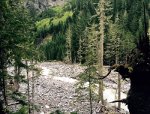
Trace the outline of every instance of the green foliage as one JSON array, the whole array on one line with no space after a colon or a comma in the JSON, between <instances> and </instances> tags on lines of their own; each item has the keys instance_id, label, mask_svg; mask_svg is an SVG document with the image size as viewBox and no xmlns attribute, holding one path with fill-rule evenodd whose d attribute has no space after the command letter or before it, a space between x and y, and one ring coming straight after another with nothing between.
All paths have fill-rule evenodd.
<instances>
[{"instance_id":1,"label":"green foliage","mask_svg":"<svg viewBox=\"0 0 150 114\"><path fill-rule=\"evenodd\" d=\"M38 39L38 43L40 43L44 41L43 39L47 39L47 38L49 35L52 36L52 40L47 40L47 43L44 43L40 44L40 50L44 52L43 55L45 56L46 60L63 60L63 59L65 56L66 49L65 44L65 35L63 35L67 28L66 28L68 21L72 16L72 12L70 11L66 12L64 12L59 18L58 15L52 18L50 18L44 19L36 23L38 31L38 36L40 36L39 41ZM57 9L58 11L59 7L58 10L56 7L55 11Z\"/></svg>"},{"instance_id":2,"label":"green foliage","mask_svg":"<svg viewBox=\"0 0 150 114\"><path fill-rule=\"evenodd\" d=\"M63 11L64 10L62 6L56 6L51 9L57 13L57 14L61 14Z\"/></svg>"},{"instance_id":3,"label":"green foliage","mask_svg":"<svg viewBox=\"0 0 150 114\"><path fill-rule=\"evenodd\" d=\"M53 8L50 8L45 10L40 14L38 16L38 20L41 20L46 18L50 18L56 16L56 12L57 13Z\"/></svg>"},{"instance_id":4,"label":"green foliage","mask_svg":"<svg viewBox=\"0 0 150 114\"><path fill-rule=\"evenodd\" d=\"M87 21L86 17L82 17L82 16L78 19L75 20L77 21L74 25L73 23L72 29L73 33L72 31L72 60L75 62L81 62L81 63L85 61L84 58L85 60L84 56L85 56L84 50L85 52L85 46L83 45L86 45L86 36L84 30L85 30L87 25Z\"/></svg>"},{"instance_id":5,"label":"green foliage","mask_svg":"<svg viewBox=\"0 0 150 114\"><path fill-rule=\"evenodd\" d=\"M6 83L9 83L10 79L14 80L18 86L22 81L24 77L20 75L22 67L23 68L28 68L28 66L23 63L23 60L38 60L38 52L36 47L34 43L35 41L35 27L33 23L34 18L31 16L29 10L24 7L22 3L18 0L19 1L14 1L4 0L0 3L2 3L0 7L0 25L1 23L0 27L0 63L1 65L0 70L0 74L2 74L0 78L0 84L2 88L1 92L2 90L3 95L3 99L0 98L0 101L4 101L3 102L2 104L7 105L7 98L9 98L19 102L22 105L27 105L26 101L26 97L17 92L18 91L18 87L15 88L11 90L11 89L6 87ZM11 76L7 74L7 68L10 67L14 67L15 69L15 76ZM22 113L22 114L26 113L24 108L20 108L20 112L16 113L18 114Z\"/></svg>"},{"instance_id":6,"label":"green foliage","mask_svg":"<svg viewBox=\"0 0 150 114\"><path fill-rule=\"evenodd\" d=\"M58 17L57 16L52 18L45 18L41 20L36 22L36 26L38 31L43 30L41 29L48 30L51 26L55 25L53 26L58 26L59 24L59 23L63 22L61 23L65 23L69 17L71 17L73 13L71 12L65 12L62 16Z\"/></svg>"},{"instance_id":7,"label":"green foliage","mask_svg":"<svg viewBox=\"0 0 150 114\"><path fill-rule=\"evenodd\" d=\"M67 29L66 34L66 54L64 60L65 61L69 63L72 61L71 54L71 47L72 47L71 43L72 33L71 27L70 25Z\"/></svg>"},{"instance_id":8,"label":"green foliage","mask_svg":"<svg viewBox=\"0 0 150 114\"><path fill-rule=\"evenodd\" d=\"M70 0L63 8L61 7L54 7L50 9L54 12L53 16L47 17L42 20L38 21L36 24L38 32L38 36L40 37L41 41L49 34L53 35L54 34L61 33L66 35L63 37L67 37L67 29L71 24L71 34L72 34L70 38L71 44L71 49L70 47L72 62L76 62L85 63L86 61L86 48L87 50L89 43L88 45L87 39L90 35L88 34L86 29L92 25L93 23L97 26L94 32L98 31L99 24L98 26L99 20L98 0L92 0L94 1L88 0ZM121 1L116 0L112 1L109 0L105 2L105 13L106 17L105 22L105 36L104 47L105 51L104 58L104 63L107 64L113 64L115 61L116 51L116 44L118 41L119 49L119 60L123 62L126 62L127 57L130 51L135 47L135 43L140 33L142 33L143 29L143 18L142 1L129 1L119 0ZM146 4L147 11L148 11L149 7L148 5L149 1L144 1L148 4ZM149 15L147 12L147 17ZM60 56L61 60L63 59ZM48 13L46 14L50 14L50 12ZM99 37L99 33L97 36ZM67 45L66 43L66 47L67 49ZM94 53L96 52L95 50Z\"/></svg>"},{"instance_id":9,"label":"green foliage","mask_svg":"<svg viewBox=\"0 0 150 114\"><path fill-rule=\"evenodd\" d=\"M53 25L57 25L61 22L65 23L68 18L71 17L72 17L73 13L70 11L65 12L61 17L59 17L53 18L52 22L51 22Z\"/></svg>"},{"instance_id":10,"label":"green foliage","mask_svg":"<svg viewBox=\"0 0 150 114\"><path fill-rule=\"evenodd\" d=\"M95 11L93 3L89 0L85 0L81 1L72 1L65 5L64 10L62 9L64 8L57 7L51 8L56 12L57 12L54 17L47 18L37 22L36 25L38 32L38 36L40 37L39 44L49 33L53 35L54 38L56 36L54 35L60 32L60 33L64 34L67 30L69 24L72 24L71 28L72 32L71 43L71 49L72 61L76 62L80 62L79 61L83 63L85 62L85 54L80 52L84 52L85 51L84 40L86 39L84 35L84 31L88 23L90 17L94 12ZM47 48L48 47L53 45L53 42L45 44L50 46L47 46ZM49 58L47 55L49 55L50 54L46 54L47 58ZM66 7L68 7L73 7L70 9ZM79 42L80 39L82 43L79 44L80 40ZM53 58L57 58L57 57L51 57ZM52 54L54 55L56 56L56 54ZM62 61L62 57L60 57ZM55 46L53 49L55 48L56 50ZM83 4L83 8L82 6ZM43 43L42 46L43 47ZM46 46L44 46L45 48ZM41 49L43 49L42 47Z\"/></svg>"},{"instance_id":11,"label":"green foliage","mask_svg":"<svg viewBox=\"0 0 150 114\"><path fill-rule=\"evenodd\" d=\"M89 0L81 0L83 1L78 0L74 3L76 4L72 3L75 5L74 11L75 10L73 17L74 22L72 28L73 28L72 31L73 31L72 34L72 58L73 62L78 62L85 63L85 56L86 56L85 52L87 45L86 46L87 41L86 43L87 38L86 27L88 27L91 20L91 16L95 13L95 11L93 3Z\"/></svg>"},{"instance_id":12,"label":"green foliage","mask_svg":"<svg viewBox=\"0 0 150 114\"><path fill-rule=\"evenodd\" d=\"M85 71L85 72L79 75L78 76L78 80L81 80L77 83L76 84L77 89L76 87L76 93L79 95L78 100L87 99L89 100L90 104L90 109L89 109L92 113L92 102L93 100L97 100L98 96L95 94L95 90L97 89L96 83L98 83L98 80L94 80L94 78L97 74L97 70L95 66L91 65L89 65Z\"/></svg>"},{"instance_id":13,"label":"green foliage","mask_svg":"<svg viewBox=\"0 0 150 114\"><path fill-rule=\"evenodd\" d=\"M85 50L86 54L85 60L86 58L85 64L88 65L96 65L97 64L98 56L97 57L98 52L97 54L98 48L97 50L98 46L97 48L98 43L97 45L98 41L98 31L96 29L96 25L94 24L87 28L87 30L85 31L87 34L87 42L86 42L87 44L86 51Z\"/></svg>"},{"instance_id":14,"label":"green foliage","mask_svg":"<svg viewBox=\"0 0 150 114\"><path fill-rule=\"evenodd\" d=\"M37 30L46 29L48 29L50 24L50 18L46 18L44 19L43 19L37 22L36 23Z\"/></svg>"},{"instance_id":15,"label":"green foliage","mask_svg":"<svg viewBox=\"0 0 150 114\"><path fill-rule=\"evenodd\" d=\"M12 114L28 114L28 107L26 106L22 106L24 107L21 107L21 110L20 108L17 112L13 113L9 113Z\"/></svg>"},{"instance_id":16,"label":"green foliage","mask_svg":"<svg viewBox=\"0 0 150 114\"><path fill-rule=\"evenodd\" d=\"M66 48L65 47L65 41L66 43L65 36L63 34L60 34L53 36L52 40L49 41L41 45L42 50L43 50L46 57L46 60L63 60L63 59L65 55Z\"/></svg>"},{"instance_id":17,"label":"green foliage","mask_svg":"<svg viewBox=\"0 0 150 114\"><path fill-rule=\"evenodd\" d=\"M24 77L20 75L21 68L30 68L21 61L26 60L37 60L43 58L47 60L63 60L69 52L69 57L72 62L79 62L85 64L89 66L86 73L82 74L79 78L81 79L82 85L87 81L89 81L89 75L91 76L96 75L96 70L93 69L93 65L95 65L98 59L97 56L97 44L100 37L98 31L100 27L99 24L100 20L99 15L98 4L99 0L72 0L63 7L59 6L50 8L44 11L36 17L34 13L23 7L23 5L19 0L15 1L9 0L1 0L0 3L0 65L1 63L0 72L0 85L4 86L2 90L0 90L4 92L3 97L5 96L4 84L6 80L12 79L12 77L7 75L7 71L4 70L9 66L14 66L16 70L16 74L13 79L20 83ZM104 45L105 49L104 64L114 64L116 60L116 56L123 63L127 62L127 58L131 51L135 46L135 42L139 39L139 34L143 33L143 27L144 29L143 20L144 22L143 13L143 1L133 0L116 0L112 1L108 0L105 3L105 21L105 31L105 38ZM11 93L13 98L22 103L20 104L26 105L25 98L23 95L21 98L20 94ZM150 15L149 12L150 6L149 0L143 0L146 4L146 15L148 19ZM19 112L23 114L25 111L24 106ZM37 49L34 43L36 42L39 48ZM92 84L97 82L91 81ZM35 37L37 37L37 41L35 41ZM41 55L37 53L40 51ZM36 19L35 25L33 24ZM149 35L150 33L150 27L149 29ZM45 54L45 57L41 56Z\"/></svg>"},{"instance_id":18,"label":"green foliage","mask_svg":"<svg viewBox=\"0 0 150 114\"><path fill-rule=\"evenodd\" d=\"M37 22L36 23L36 27L39 35L42 31L43 31L47 33L48 33L51 28L53 28L53 26L59 26L59 23L66 23L67 19L72 17L72 14L74 14L70 11L64 11L63 7L61 6L56 6L51 8L50 8L42 12L39 16L39 18Z\"/></svg>"},{"instance_id":19,"label":"green foliage","mask_svg":"<svg viewBox=\"0 0 150 114\"><path fill-rule=\"evenodd\" d=\"M61 110L56 110L56 111L49 114L64 114L66 113L59 111ZM70 112L70 114L77 114L77 112Z\"/></svg>"}]
</instances>

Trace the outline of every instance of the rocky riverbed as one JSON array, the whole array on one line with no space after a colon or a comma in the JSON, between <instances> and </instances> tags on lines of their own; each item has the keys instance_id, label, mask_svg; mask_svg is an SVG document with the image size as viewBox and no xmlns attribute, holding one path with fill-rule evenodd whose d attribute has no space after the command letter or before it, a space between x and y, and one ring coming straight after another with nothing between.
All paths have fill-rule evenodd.
<instances>
[{"instance_id":1,"label":"rocky riverbed","mask_svg":"<svg viewBox=\"0 0 150 114\"><path fill-rule=\"evenodd\" d=\"M83 72L85 72L84 71L86 67L78 64L67 64L60 62L44 62L42 63L38 63L36 66L41 69L41 71L35 79L34 77L34 82L32 79L30 82L30 91L31 90L31 84L33 86L34 84L34 94L33 92L34 97L33 100L35 105L38 107L39 111L34 111L34 114L49 114L54 111L56 110L60 110L64 112L78 112L78 114L90 114L90 108L88 96L88 92L84 89L80 95L76 92L76 88L75 84L79 81L77 79L76 81L76 76ZM116 109L111 107L117 106L117 104L113 104L107 103L114 100L117 98L117 89L116 91L117 85L117 74L113 71L110 76L104 80L105 87L104 92L104 98L106 102L106 107L109 107L109 109L114 111ZM127 96L125 94L129 88L129 86L128 82L124 81L123 80L122 89L122 98ZM103 108L101 108L101 104L94 101L93 102L93 114ZM24 84L21 84L21 86L20 91L25 94L27 92L26 88L28 87ZM118 114L127 114L127 107L123 105L122 106L123 112L118 112ZM81 97L79 96L83 96L82 99L78 100ZM32 97L32 91L31 91L30 92L30 93ZM30 76L32 76L32 73L30 73Z\"/></svg>"}]
</instances>

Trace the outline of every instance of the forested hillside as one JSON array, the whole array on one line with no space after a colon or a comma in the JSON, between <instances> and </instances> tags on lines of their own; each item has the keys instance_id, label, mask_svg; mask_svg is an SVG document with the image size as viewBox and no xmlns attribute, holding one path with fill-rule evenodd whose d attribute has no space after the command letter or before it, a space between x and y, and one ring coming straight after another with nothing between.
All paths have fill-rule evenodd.
<instances>
[{"instance_id":1,"label":"forested hillside","mask_svg":"<svg viewBox=\"0 0 150 114\"><path fill-rule=\"evenodd\" d=\"M88 50L88 40L87 42L88 37L94 37L95 39L99 37L99 15L100 11L99 10L100 4L98 0L93 1L89 0L84 0L82 1L72 1L66 4L64 7L58 6L51 8L43 12L40 16L40 20L36 22L36 25L38 33L38 43L41 43L41 47L45 50L45 56L47 60L65 60L67 56L71 56L71 62L78 62L85 63L86 53L87 48ZM105 8L104 12L105 14L104 27L104 34L105 32L104 41L104 64L114 64L117 54L119 61L124 63L127 62L127 57L133 48L135 48L135 44L138 40L139 36L143 31L143 26L144 28L143 21L143 3L138 1L112 1L107 0L105 4ZM148 10L149 4L148 6L148 1L144 1L146 2L147 11L146 15L149 15ZM89 35L91 31L93 34ZM47 43L43 45L42 43ZM57 46L54 44L59 44ZM96 48L96 43L95 46Z\"/></svg>"},{"instance_id":2,"label":"forested hillside","mask_svg":"<svg viewBox=\"0 0 150 114\"><path fill-rule=\"evenodd\" d=\"M40 106L34 98L38 98L35 94L38 85L43 84L51 85L54 88L59 90L61 87L57 87L56 85L62 86L62 88L69 87L73 88L73 91L81 91L88 94L88 98L83 100L88 100L89 105L85 106L89 108L87 113L83 112L84 113L94 114L95 108L94 106L98 105L102 107L99 113L106 113L111 114L109 110L117 111L121 114L122 108L120 102L126 103L131 114L150 114L149 86L150 80L148 76L150 72L150 1L148 0L14 0L0 0L0 114L38 114L42 110L37 106ZM60 77L65 76L74 80L74 85L67 85L64 87L63 83L50 81L51 84L44 82L51 79L47 77L45 78L42 76L50 76L50 74L43 74L47 72L58 71L61 67L65 69L68 66L62 65L57 61L61 61L67 65L79 64L83 69L82 72L80 70L74 77L71 70L67 70L62 72ZM113 82L117 88L117 101L117 106L108 108L107 101L103 98L105 98L104 90L108 89L109 81ZM128 92L121 89L121 85L124 89L123 83L129 87L129 79L131 84L130 89L125 100L121 100L121 94ZM75 109L72 114L80 113L81 109L73 108ZM60 108L54 107L57 111L53 113L61 114ZM115 74L116 78L112 79L111 77L113 72L119 72ZM22 84L25 84L26 90L20 91L23 87ZM59 74L55 73L52 75L56 78ZM65 106L61 106L65 109L61 111L67 111ZM121 79L126 80L127 78L127 82L122 82ZM50 62L48 65L42 62ZM58 64L56 69L54 63ZM45 114L53 112L46 111ZM39 81L43 79L43 83ZM48 70L45 71L45 66ZM68 69L73 68L71 66ZM85 86L88 82L88 86ZM145 102L142 104L139 102ZM49 109L53 109L51 106Z\"/></svg>"}]
</instances>

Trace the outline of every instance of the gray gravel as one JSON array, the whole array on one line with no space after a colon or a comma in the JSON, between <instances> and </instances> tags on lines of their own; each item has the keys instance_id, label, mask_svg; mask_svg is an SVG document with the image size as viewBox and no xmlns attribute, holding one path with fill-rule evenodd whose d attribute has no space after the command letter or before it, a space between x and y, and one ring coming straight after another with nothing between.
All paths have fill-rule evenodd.
<instances>
[{"instance_id":1,"label":"gray gravel","mask_svg":"<svg viewBox=\"0 0 150 114\"><path fill-rule=\"evenodd\" d=\"M84 71L86 67L82 66L78 64L67 64L60 62L44 62L42 63L38 63L36 66L42 69L40 75L35 78L34 83L34 88L35 86L34 93L34 103L39 109L39 111L35 111L35 113L33 114L49 114L54 111L58 109L65 112L71 112L76 111L80 114L90 114L90 108L89 101L87 98L88 94L84 89L81 94L85 96L82 99L78 100L79 96L80 97L78 93L76 93L76 87L75 85L77 80L75 79L77 75L78 75ZM116 84L117 77L115 72L112 72L112 73L108 78L104 79L104 83L106 87L107 88L111 88L115 89L117 86L117 82ZM129 86L128 82L123 81L122 83L124 83L122 86L122 92L123 92L127 93ZM102 107L99 103L93 102L93 110L95 111ZM19 85L21 86L20 91L25 94L27 93L26 87L28 87L24 84ZM30 88L31 90L31 84L33 83L30 83ZM30 72L30 78L31 76L32 72L31 74ZM30 90L30 95L32 93ZM124 114L126 113L121 113Z\"/></svg>"}]
</instances>

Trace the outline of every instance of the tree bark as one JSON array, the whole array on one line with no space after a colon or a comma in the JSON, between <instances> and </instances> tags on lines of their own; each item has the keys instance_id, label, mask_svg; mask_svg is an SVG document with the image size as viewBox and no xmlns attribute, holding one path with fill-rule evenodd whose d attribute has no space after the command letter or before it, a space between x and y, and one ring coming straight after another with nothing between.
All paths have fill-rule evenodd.
<instances>
[{"instance_id":1,"label":"tree bark","mask_svg":"<svg viewBox=\"0 0 150 114\"><path fill-rule=\"evenodd\" d=\"M90 114L94 113L93 112L92 100L92 96L91 83L91 78L90 80L91 75L90 77L91 74L89 72L89 94L90 100L89 98L90 102Z\"/></svg>"},{"instance_id":2,"label":"tree bark","mask_svg":"<svg viewBox=\"0 0 150 114\"><path fill-rule=\"evenodd\" d=\"M118 100L122 99L121 98L121 78L118 72ZM121 108L121 104L122 103L118 102L118 107L119 111Z\"/></svg>"},{"instance_id":3,"label":"tree bark","mask_svg":"<svg viewBox=\"0 0 150 114\"><path fill-rule=\"evenodd\" d=\"M32 70L32 114L34 114L34 80L35 76L34 78L35 74L34 76L34 70ZM32 66L33 64L33 59L32 61Z\"/></svg>"},{"instance_id":4,"label":"tree bark","mask_svg":"<svg viewBox=\"0 0 150 114\"><path fill-rule=\"evenodd\" d=\"M26 68L27 66L26 71L27 81L27 85L28 99L28 113L31 114L31 110L30 101L30 86L29 73L28 65L28 61L26 59Z\"/></svg>"},{"instance_id":5,"label":"tree bark","mask_svg":"<svg viewBox=\"0 0 150 114\"><path fill-rule=\"evenodd\" d=\"M3 75L2 82L3 86L3 90L2 94L3 92L4 103L6 110L7 108L8 103L7 100L7 91L6 87L7 89L6 82L6 77L7 79L6 75L7 73L6 72L6 68L3 68L2 71Z\"/></svg>"},{"instance_id":6,"label":"tree bark","mask_svg":"<svg viewBox=\"0 0 150 114\"><path fill-rule=\"evenodd\" d=\"M98 67L99 75L102 76L103 76L103 54L104 46L103 48L104 38L104 31L105 27L104 22L105 15L104 11L105 7L104 9L105 1L104 0L100 0L100 6L99 4L100 10L100 20L99 25L100 23L100 29L99 27L100 31L100 38L98 46ZM99 98L102 104L104 105L103 92L103 81L101 80L99 80Z\"/></svg>"},{"instance_id":7,"label":"tree bark","mask_svg":"<svg viewBox=\"0 0 150 114\"><path fill-rule=\"evenodd\" d=\"M115 59L116 62L114 63L119 64L119 40L121 39L117 38L116 45L116 56L115 54L116 60ZM117 86L118 94L118 100L122 99L121 98L121 78L119 72L118 75L118 88ZM122 109L121 108L121 102L118 102L118 110Z\"/></svg>"}]
</instances>

